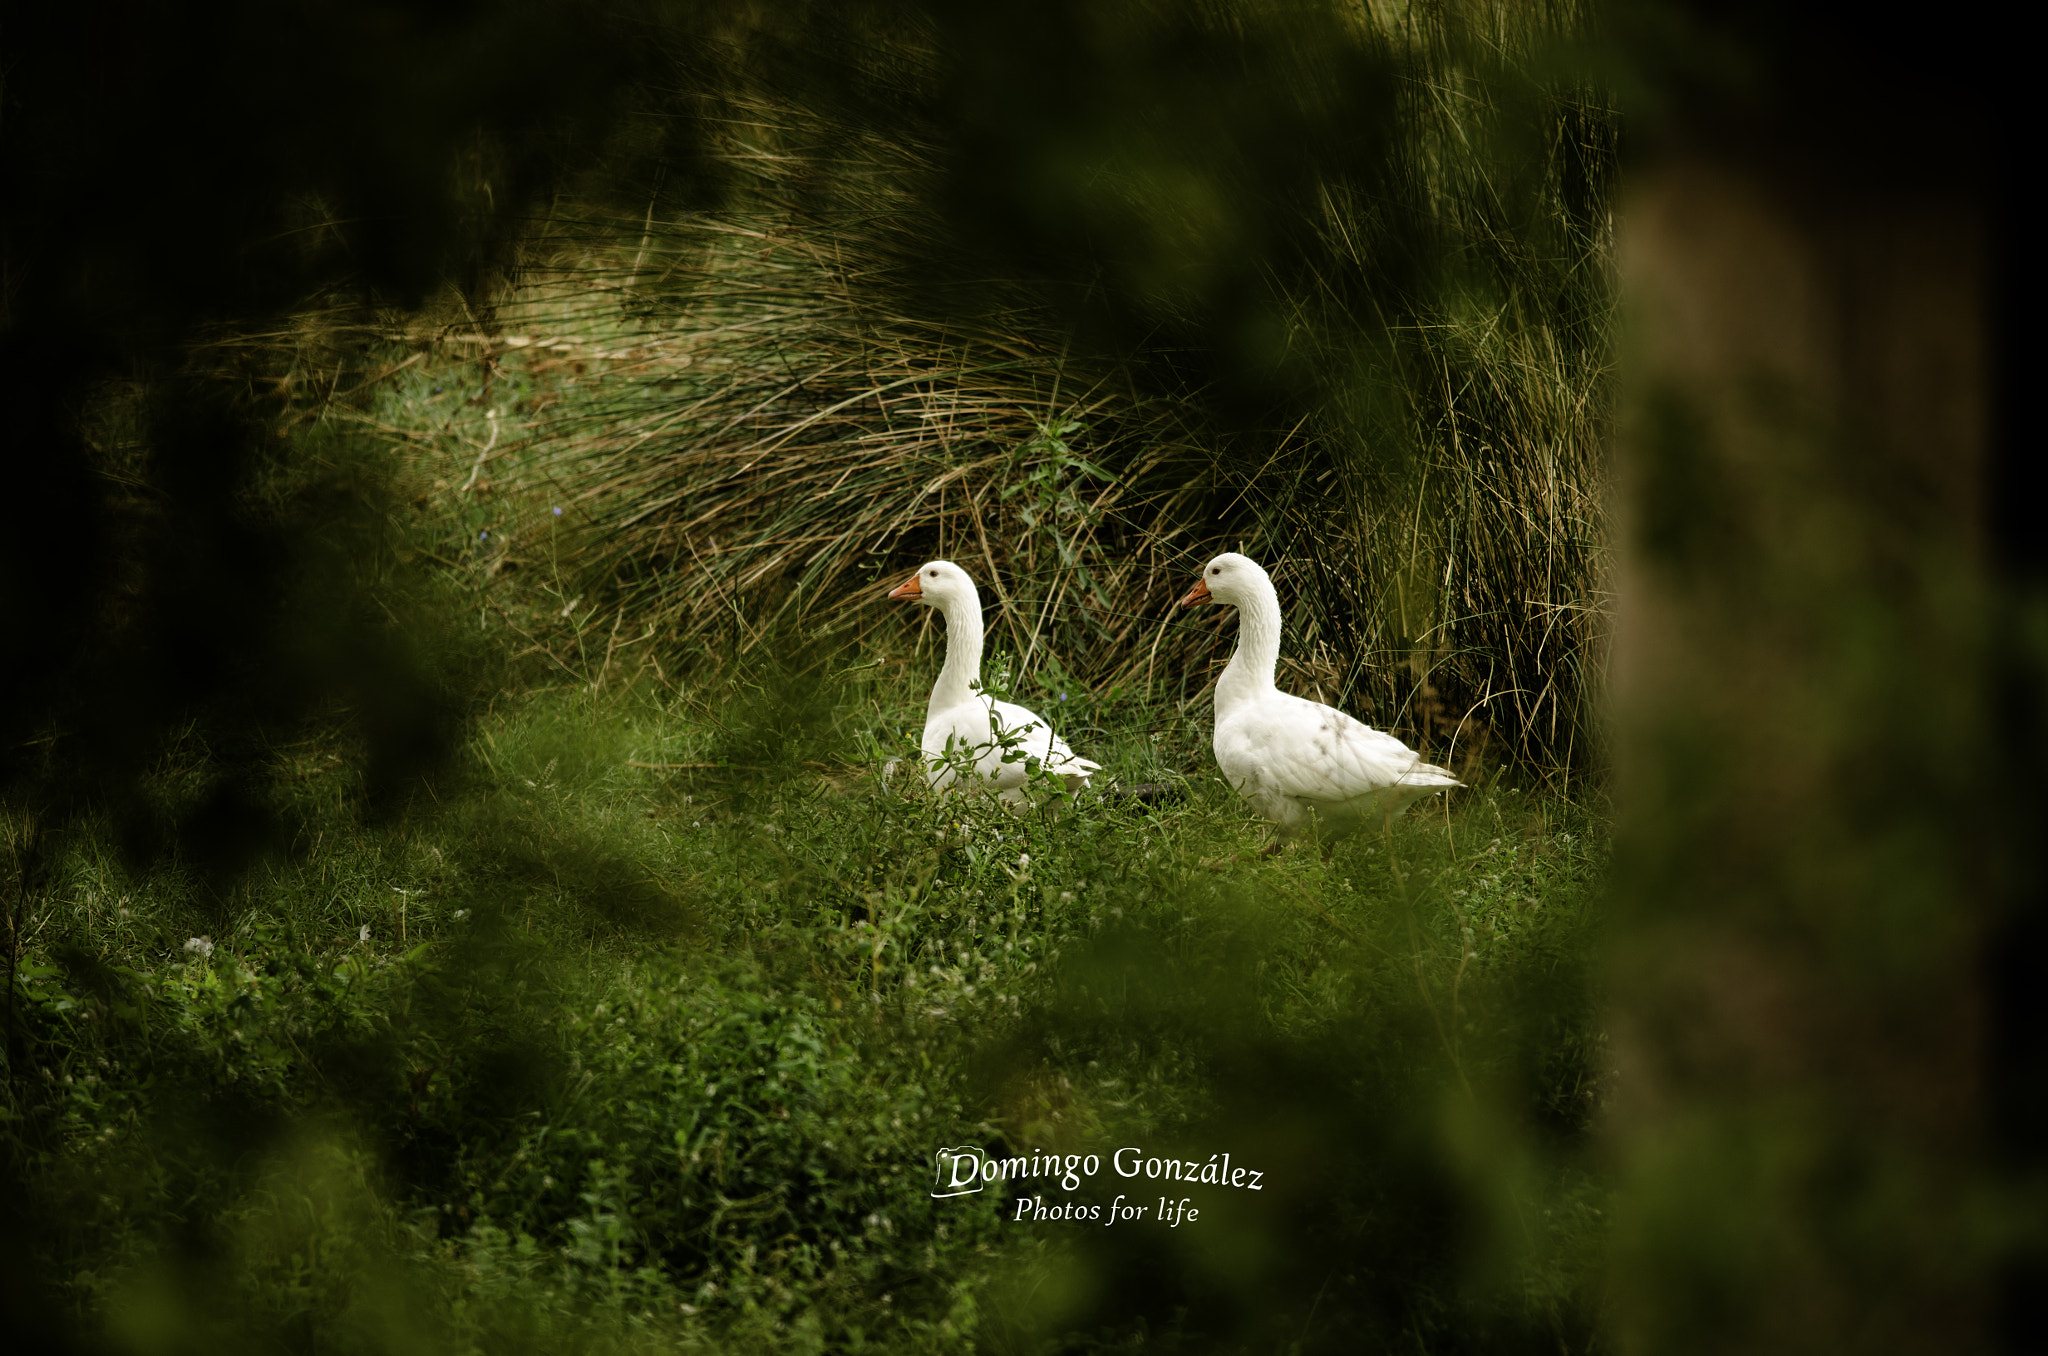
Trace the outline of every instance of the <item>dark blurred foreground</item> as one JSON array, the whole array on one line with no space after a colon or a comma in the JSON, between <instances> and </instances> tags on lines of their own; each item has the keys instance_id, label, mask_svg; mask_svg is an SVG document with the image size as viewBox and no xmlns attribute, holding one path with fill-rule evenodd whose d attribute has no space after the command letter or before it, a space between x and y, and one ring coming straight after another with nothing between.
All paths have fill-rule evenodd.
<instances>
[{"instance_id":1,"label":"dark blurred foreground","mask_svg":"<svg viewBox=\"0 0 2048 1356\"><path fill-rule=\"evenodd\" d=\"M1614 962L1620 1098L1612 1126L1623 1194L1611 1278L1613 1337L1628 1350L2029 1350L2038 1345L2043 1125L2039 1070L2042 791L2043 555L2019 508L2039 497L2038 459L2020 447L2018 347L2034 266L2008 192L2016 127L1986 93L1987 34L1963 22L1909 32L1815 6L1793 12L1660 12L1733 72L1720 81L1676 66L1628 197L1619 253L1632 316L1623 355L1627 413L1619 442L1625 561L1614 676L1622 754L1616 788L1623 824Z\"/></svg>"},{"instance_id":2,"label":"dark blurred foreground","mask_svg":"<svg viewBox=\"0 0 2048 1356\"><path fill-rule=\"evenodd\" d=\"M1810 9L1733 18L1649 5L1619 9L1605 49L1641 109L1618 245L1633 317L1621 341L1627 412L1617 454L1624 527L1615 667L1623 850L1611 956L1616 1106L1605 1132L1620 1189L1597 1338L1571 1320L1512 1335L1645 1351L2032 1349L2029 1294L2041 1277L2040 868L2044 563L2027 515L2040 487L2017 443L2013 371L2032 260L2013 237L1998 109L1982 102L1969 30L1859 37L1861 19ZM106 815L138 866L175 861L223 884L290 837L263 788L276 743L331 731L361 767L364 816L410 811L452 755L495 670L409 595L378 534L376 477L349 473L265 499L285 438L230 373L187 370L191 344L215 326L274 326L316 294L401 305L488 277L518 217L559 189L633 197L657 164L714 202L720 182L671 97L678 77L713 82L733 27L716 7L631 14L515 5L450 9L39 12L6 31L4 401L17 519L0 543L0 594L11 636L0 662L0 781L13 849L9 946L70 825ZM1322 1303L1322 1283L1228 1293L1256 1260L1106 1258L1116 1288L1080 1281L1071 1311L1112 1332L1197 1314L1181 1341L1279 1342ZM1379 1198L1386 1223L1348 1221L1307 1200L1264 1247L1344 1255L1353 1313L1397 1312L1414 1253L1466 1261L1451 1187L1425 1179L1397 1192L1363 1169L1350 1199ZM1315 1155L1411 1128L1335 1080L1342 1040L1243 1055L1219 1073L1221 1126L1289 1125ZM6 1329L50 1350L73 1340L52 1302L63 1221L29 1216L14 1155L7 1177ZM991 254L1062 262L1105 243L990 214ZM931 27L1022 85L1015 62L1059 63L995 23L949 27ZM1230 399L1255 401L1272 371L1213 335L1205 353ZM791 13L763 45L789 71L819 32L853 43L862 29ZM151 779L193 730L204 754L173 796ZM988 182L961 162L966 219ZM23 1077L21 1030L9 1027L8 1078ZM1484 1326L1444 1340L1485 1348Z\"/></svg>"}]
</instances>

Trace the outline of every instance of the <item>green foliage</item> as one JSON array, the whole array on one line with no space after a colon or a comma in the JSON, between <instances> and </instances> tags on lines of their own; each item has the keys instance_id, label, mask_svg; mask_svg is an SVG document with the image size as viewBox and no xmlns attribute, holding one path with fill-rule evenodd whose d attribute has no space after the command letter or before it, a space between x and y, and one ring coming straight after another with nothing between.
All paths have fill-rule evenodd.
<instances>
[{"instance_id":1,"label":"green foliage","mask_svg":"<svg viewBox=\"0 0 2048 1356\"><path fill-rule=\"evenodd\" d=\"M16 996L21 1016L7 1142L44 1218L64 1221L40 1254L83 1328L117 1347L207 1341L521 1351L705 1340L746 1347L965 1349L1077 1329L1111 1342L1142 1330L1258 1337L1199 1300L1211 1272L1271 1295L1262 1323L1305 1322L1316 1291L1287 1280L1302 1248L1346 1265L1315 1303L1315 1334L1372 1328L1452 1351L1499 1333L1583 1334L1603 1193L1585 1160L1599 1057L1584 959L1601 854L1598 825L1568 808L1499 791L1400 822L1390 836L1219 873L1201 864L1219 848L1250 852L1258 830L1207 772L1200 729L1109 706L1088 749L1120 777L1174 770L1194 798L1162 813L1122 808L1094 793L1019 815L987 797L884 794L864 773L733 765L706 754L808 724L812 748L852 750L869 730L913 719L901 696L859 673L817 693L757 680L719 689L540 693L485 719L434 815L370 821L350 798L306 792L312 843L225 900L189 875L128 872L88 834L75 837ZM1003 1194L934 1201L927 1192L935 1148L967 1141L1010 1152L1102 1152L1128 1142L1255 1156L1288 1188L1248 1215L1219 1205L1215 1229L1129 1250L1009 1224Z\"/></svg>"},{"instance_id":2,"label":"green foliage","mask_svg":"<svg viewBox=\"0 0 2048 1356\"><path fill-rule=\"evenodd\" d=\"M676 1292L717 1320L884 1328L892 1317L880 1294L900 1290L948 1293L948 1277L934 1269L934 1259L990 1237L990 1212L935 1223L921 1142L962 1115L954 1089L927 1087L917 1065L830 1016L829 1001L814 991L781 989L745 966L708 974L656 960L625 971L590 1009L560 1014L570 1053L545 1115L465 1144L456 1185L464 1232L498 1228L566 1259L574 1283L607 1295L646 1290L648 1302Z\"/></svg>"},{"instance_id":3,"label":"green foliage","mask_svg":"<svg viewBox=\"0 0 2048 1356\"><path fill-rule=\"evenodd\" d=\"M1092 687L1193 696L1215 648L1209 631L1171 612L1191 567L1218 549L1245 549L1273 567L1289 617L1288 674L1445 759L1517 760L1563 778L1600 763L1589 718L1607 622L1605 482L1597 449L1608 419L1609 193L1618 136L1612 108L1561 59L1590 22L1575 6L1407 11L1248 3L1201 6L801 6L736 27L731 60L675 123L720 100L732 200L709 215L689 184L625 203L559 203L522 247L519 272L481 317L450 307L404 326L412 368L361 412L364 426L416 450L445 447L474 521L457 545L507 568L568 567L563 599L626 618L616 640L651 645L672 674L757 656L769 633L877 645L873 587L923 559L949 556L973 569L1025 669L1051 657ZM419 397L428 382L476 393L471 404Z\"/></svg>"},{"instance_id":4,"label":"green foliage","mask_svg":"<svg viewBox=\"0 0 2048 1356\"><path fill-rule=\"evenodd\" d=\"M1517 84L1531 34L1440 45L1322 10L1163 15L1122 5L1095 19L1062 7L1011 50L978 45L966 12L865 10L734 31L740 67L695 68L752 145L740 212L682 220L659 191L632 224L566 207L532 230L503 289L452 291L401 315L347 302L194 346L178 380L86 402L96 493L117 504L115 588L60 594L79 616L115 617L85 687L41 669L4 769L10 969L1 1190L24 1225L6 1260L79 1346L112 1350L925 1350L1382 1344L1437 1351L1585 1342L1607 1195L1587 1145L1603 1059L1588 958L1605 849L1596 814L1487 783L1323 857L1250 860L1258 831L1212 771L1200 693L1219 638L1169 609L1189 563L1220 544L1291 560L1292 678L1327 697L1366 691L1422 738L1429 674L1454 674L1462 713L1531 692L1514 747L1555 765L1589 633L1564 626L1550 651L1490 640L1597 614L1588 432L1602 417L1599 238L1555 235L1554 189L1453 163L1465 135L1489 146L1522 90L1550 149L1601 148L1598 101ZM872 776L919 722L932 634L875 605L895 566L937 554L980 562L995 637L987 685L1044 711L1110 783L1168 782L1186 798L1155 810L1046 783L1029 812ZM1260 1159L1276 1190L1171 1235L1068 1235L1016 1225L1005 1193L933 1200L932 1151L967 1142L997 1152L1106 1152L1126 1143ZM873 64L793 98L787 46L810 23L874 27ZM1011 108L1068 121L1049 142L987 120L967 74ZM1186 63L1129 64L1169 38Z\"/></svg>"}]
</instances>

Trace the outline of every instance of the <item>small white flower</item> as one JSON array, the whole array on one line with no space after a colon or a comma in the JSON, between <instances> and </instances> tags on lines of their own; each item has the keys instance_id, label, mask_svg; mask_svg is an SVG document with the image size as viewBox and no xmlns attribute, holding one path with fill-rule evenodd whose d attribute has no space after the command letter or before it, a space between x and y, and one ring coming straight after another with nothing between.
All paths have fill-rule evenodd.
<instances>
[{"instance_id":1,"label":"small white flower","mask_svg":"<svg viewBox=\"0 0 2048 1356\"><path fill-rule=\"evenodd\" d=\"M370 928L368 924L363 924L359 930L358 941L366 943L370 940Z\"/></svg>"},{"instance_id":2,"label":"small white flower","mask_svg":"<svg viewBox=\"0 0 2048 1356\"><path fill-rule=\"evenodd\" d=\"M196 955L202 959L209 959L213 953L216 945L207 936L196 936L188 939L183 948L185 952Z\"/></svg>"},{"instance_id":3,"label":"small white flower","mask_svg":"<svg viewBox=\"0 0 2048 1356\"><path fill-rule=\"evenodd\" d=\"M1019 853L1018 864L1020 869L1028 869L1030 862L1030 858L1028 853Z\"/></svg>"},{"instance_id":4,"label":"small white flower","mask_svg":"<svg viewBox=\"0 0 2048 1356\"><path fill-rule=\"evenodd\" d=\"M459 921L467 918L469 911L466 909L458 909L452 914L453 919Z\"/></svg>"}]
</instances>

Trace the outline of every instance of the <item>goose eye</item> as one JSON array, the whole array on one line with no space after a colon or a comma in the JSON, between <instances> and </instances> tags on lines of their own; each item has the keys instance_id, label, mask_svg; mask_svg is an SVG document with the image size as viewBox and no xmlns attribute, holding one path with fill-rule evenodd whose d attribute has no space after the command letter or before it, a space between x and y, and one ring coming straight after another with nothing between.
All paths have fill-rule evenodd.
<instances>
[{"instance_id":1,"label":"goose eye","mask_svg":"<svg viewBox=\"0 0 2048 1356\"><path fill-rule=\"evenodd\" d=\"M928 577L935 579L938 578L938 572L934 570L928 572Z\"/></svg>"},{"instance_id":2,"label":"goose eye","mask_svg":"<svg viewBox=\"0 0 2048 1356\"><path fill-rule=\"evenodd\" d=\"M1213 567L1210 572L1213 576L1221 573L1220 567Z\"/></svg>"}]
</instances>

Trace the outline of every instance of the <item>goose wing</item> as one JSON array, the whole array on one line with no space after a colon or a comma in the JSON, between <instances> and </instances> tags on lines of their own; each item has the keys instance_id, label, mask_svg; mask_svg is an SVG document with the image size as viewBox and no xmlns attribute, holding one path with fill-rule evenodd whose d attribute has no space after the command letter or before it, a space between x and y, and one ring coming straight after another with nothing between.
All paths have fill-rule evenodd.
<instances>
[{"instance_id":1,"label":"goose wing","mask_svg":"<svg viewBox=\"0 0 2048 1356\"><path fill-rule=\"evenodd\" d=\"M927 727L926 756L936 759L944 754L949 738L956 755L963 750L970 754L975 771L1003 791L1022 786L1028 777L1027 760L1035 758L1054 773L1084 781L1100 768L1098 763L1074 754L1070 747L1052 731L1050 723L1029 709L1015 703L979 696L935 717ZM1025 755L1005 762L1005 738L1015 739L1010 748Z\"/></svg>"},{"instance_id":2,"label":"goose wing","mask_svg":"<svg viewBox=\"0 0 2048 1356\"><path fill-rule=\"evenodd\" d=\"M1333 708L1286 694L1275 694L1219 729L1218 760L1233 781L1250 774L1280 796L1326 804L1339 804L1397 787L1423 789L1461 784L1449 770L1422 761L1419 755L1395 737L1370 727Z\"/></svg>"},{"instance_id":3,"label":"goose wing","mask_svg":"<svg viewBox=\"0 0 2048 1356\"><path fill-rule=\"evenodd\" d=\"M1050 723L1029 709L1015 703L999 701L991 703L995 717L1005 731L1022 735L1018 747L1030 757L1038 758L1051 771L1059 775L1086 777L1099 769L1100 764L1075 754L1062 738L1055 734ZM1022 780L1022 763L1012 763L1010 767L1018 770L1018 781Z\"/></svg>"}]
</instances>

